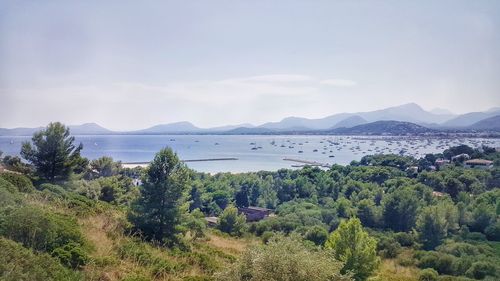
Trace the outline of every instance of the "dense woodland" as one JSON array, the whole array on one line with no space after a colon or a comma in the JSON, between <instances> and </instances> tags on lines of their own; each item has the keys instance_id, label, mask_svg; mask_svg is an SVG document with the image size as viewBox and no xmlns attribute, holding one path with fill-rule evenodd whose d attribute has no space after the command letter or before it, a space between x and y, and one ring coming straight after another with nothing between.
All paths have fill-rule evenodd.
<instances>
[{"instance_id":1,"label":"dense woodland","mask_svg":"<svg viewBox=\"0 0 500 281\"><path fill-rule=\"evenodd\" d=\"M430 154L421 159L395 155L369 155L346 166L335 166L327 170L310 167L294 170L284 169L274 172L204 174L188 169L170 148L160 150L147 168L126 169L109 157L91 160L81 157L82 146L75 143L67 127L59 123L51 123L46 129L34 134L31 142L23 144L20 157L3 155L1 162L4 170L0 177L0 280L246 280L250 281L281 280L500 280L500 153L492 148L473 149L467 146L452 147L439 154ZM493 169L464 168L460 157L436 170L433 165L438 158L450 159L463 153L478 158L494 160ZM273 209L276 215L257 222L247 222L237 207L257 206ZM212 228L207 227L206 216L218 216L218 224Z\"/></svg>"}]
</instances>

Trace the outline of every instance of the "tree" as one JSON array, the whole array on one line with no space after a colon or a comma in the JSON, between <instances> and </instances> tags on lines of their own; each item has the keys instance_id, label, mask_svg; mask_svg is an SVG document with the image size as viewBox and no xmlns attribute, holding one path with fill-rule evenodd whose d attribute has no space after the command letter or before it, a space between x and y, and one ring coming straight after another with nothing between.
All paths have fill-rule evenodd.
<instances>
[{"instance_id":1,"label":"tree","mask_svg":"<svg viewBox=\"0 0 500 281\"><path fill-rule=\"evenodd\" d=\"M373 200L368 199L364 199L359 202L358 206L357 215L358 217L365 226L370 227L374 227L378 225L379 215L377 215L381 212L377 212L377 208L374 203Z\"/></svg>"},{"instance_id":2,"label":"tree","mask_svg":"<svg viewBox=\"0 0 500 281\"><path fill-rule=\"evenodd\" d=\"M420 214L417 221L417 228L421 240L425 249L427 250L431 250L438 246L447 235L449 230L456 229L458 225L458 212L456 207L451 203L442 202L442 203L438 205L425 207Z\"/></svg>"},{"instance_id":3,"label":"tree","mask_svg":"<svg viewBox=\"0 0 500 281\"><path fill-rule=\"evenodd\" d=\"M33 145L28 142L23 143L20 155L34 165L39 176L52 182L59 180L66 180L81 164L85 164L80 155L80 152L83 147L81 143L77 146L74 145L74 137L70 136L70 129L58 122L48 124L47 129L34 133L32 140Z\"/></svg>"},{"instance_id":4,"label":"tree","mask_svg":"<svg viewBox=\"0 0 500 281\"><path fill-rule=\"evenodd\" d=\"M417 193L409 187L407 188L401 188L388 195L384 201L384 206L383 213L385 225L396 231L408 232L415 224L419 202Z\"/></svg>"},{"instance_id":5,"label":"tree","mask_svg":"<svg viewBox=\"0 0 500 281\"><path fill-rule=\"evenodd\" d=\"M144 183L140 191L140 196L133 205L130 213L129 218L137 230L141 232L147 239L158 241L162 241L168 244L173 244L176 240L176 234L180 233L177 227L180 223L180 207L183 197L183 193L187 187L189 177L184 164L180 161L175 153L169 148L164 148L157 153L154 159L147 168L146 175L143 181Z\"/></svg>"},{"instance_id":6,"label":"tree","mask_svg":"<svg viewBox=\"0 0 500 281\"><path fill-rule=\"evenodd\" d=\"M219 218L218 224L218 228L222 231L230 234L238 236L242 234L245 226L246 221L246 217L242 214L238 214L237 208L230 204L223 212Z\"/></svg>"},{"instance_id":7,"label":"tree","mask_svg":"<svg viewBox=\"0 0 500 281\"><path fill-rule=\"evenodd\" d=\"M313 242L314 244L319 245L324 245L324 244L328 238L328 233L326 229L318 225L314 225L314 226L307 230L307 231L304 236L305 239Z\"/></svg>"},{"instance_id":8,"label":"tree","mask_svg":"<svg viewBox=\"0 0 500 281\"><path fill-rule=\"evenodd\" d=\"M99 177L108 177L116 175L120 172L121 168L121 163L119 162L114 162L112 157L103 156L90 162L90 166L92 175L92 177L98 178Z\"/></svg>"},{"instance_id":9,"label":"tree","mask_svg":"<svg viewBox=\"0 0 500 281\"><path fill-rule=\"evenodd\" d=\"M438 274L434 269L430 268L426 268L421 271L419 275L419 281L434 281L438 280Z\"/></svg>"},{"instance_id":10,"label":"tree","mask_svg":"<svg viewBox=\"0 0 500 281\"><path fill-rule=\"evenodd\" d=\"M325 248L333 250L334 257L344 263L341 273L346 274L344 273L352 272L355 280L366 280L376 269L379 263L379 259L376 254L376 240L368 235L368 233L363 230L360 220L357 218L353 218L346 221L342 221L339 226L338 229L333 232L325 243Z\"/></svg>"},{"instance_id":11,"label":"tree","mask_svg":"<svg viewBox=\"0 0 500 281\"><path fill-rule=\"evenodd\" d=\"M296 236L287 237L280 235L275 235L264 245L255 246L246 251L240 259L225 271L217 275L215 280L222 281L265 281L269 280L284 281L325 281L323 280L335 281L352 280L348 277L340 273L341 264L333 258L325 251L313 251L304 246L300 238Z\"/></svg>"}]
</instances>

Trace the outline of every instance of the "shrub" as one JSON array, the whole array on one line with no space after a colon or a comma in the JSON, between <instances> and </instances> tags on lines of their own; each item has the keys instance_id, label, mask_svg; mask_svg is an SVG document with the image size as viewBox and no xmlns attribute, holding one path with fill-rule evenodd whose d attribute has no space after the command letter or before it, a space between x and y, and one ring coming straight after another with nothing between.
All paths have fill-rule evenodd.
<instances>
[{"instance_id":1,"label":"shrub","mask_svg":"<svg viewBox=\"0 0 500 281\"><path fill-rule=\"evenodd\" d=\"M41 209L28 206L25 206L17 209L9 210L5 214L3 222L0 226L0 233L6 237L22 244L27 247L40 251L51 252L57 248L62 247L69 243L73 242L81 246L85 245L84 239L75 220L70 217L45 211Z\"/></svg>"},{"instance_id":2,"label":"shrub","mask_svg":"<svg viewBox=\"0 0 500 281\"><path fill-rule=\"evenodd\" d=\"M420 257L416 265L421 268L432 268L441 274L449 274L456 275L454 271L453 265L457 258L451 255L437 252L433 251L426 252L419 252L421 253L416 255Z\"/></svg>"},{"instance_id":3,"label":"shrub","mask_svg":"<svg viewBox=\"0 0 500 281\"><path fill-rule=\"evenodd\" d=\"M421 271L419 275L419 281L437 281L438 279L438 274L434 269L430 268L426 268Z\"/></svg>"},{"instance_id":4,"label":"shrub","mask_svg":"<svg viewBox=\"0 0 500 281\"><path fill-rule=\"evenodd\" d=\"M8 173L0 173L0 178L1 178L9 182L15 186L20 192L30 193L30 192L34 191L34 188L33 184L30 179L25 176L20 174L7 172Z\"/></svg>"},{"instance_id":5,"label":"shrub","mask_svg":"<svg viewBox=\"0 0 500 281\"><path fill-rule=\"evenodd\" d=\"M145 243L130 241L123 244L118 248L118 252L121 258L125 258L130 259L142 265L149 265L154 258L150 251L146 246Z\"/></svg>"},{"instance_id":6,"label":"shrub","mask_svg":"<svg viewBox=\"0 0 500 281\"><path fill-rule=\"evenodd\" d=\"M273 280L293 280L312 281L335 280L339 281L344 280L350 280L349 277L340 274L341 264L325 251L311 251L303 245L300 237L295 236L289 237L285 237L281 235L276 235L265 245L255 246L247 250L239 260L225 271L216 275L216 280L225 281L236 281L243 280L250 281Z\"/></svg>"},{"instance_id":7,"label":"shrub","mask_svg":"<svg viewBox=\"0 0 500 281\"><path fill-rule=\"evenodd\" d=\"M307 231L304 237L307 240L314 242L314 244L319 245L324 245L324 244L328 238L328 234L327 230L320 226L316 225L307 230Z\"/></svg>"},{"instance_id":8,"label":"shrub","mask_svg":"<svg viewBox=\"0 0 500 281\"><path fill-rule=\"evenodd\" d=\"M487 236L488 240L496 241L500 241L500 221L496 221L496 222L488 226L485 230L486 238Z\"/></svg>"},{"instance_id":9,"label":"shrub","mask_svg":"<svg viewBox=\"0 0 500 281\"><path fill-rule=\"evenodd\" d=\"M378 242L377 245L377 249L380 255L385 258L395 258L401 251L401 246L395 239L391 238L382 237Z\"/></svg>"},{"instance_id":10,"label":"shrub","mask_svg":"<svg viewBox=\"0 0 500 281\"><path fill-rule=\"evenodd\" d=\"M218 229L224 232L228 233L232 235L238 236L242 235L245 229L246 224L246 217L242 214L238 214L237 208L233 206L228 206L223 212L219 218L218 225Z\"/></svg>"},{"instance_id":11,"label":"shrub","mask_svg":"<svg viewBox=\"0 0 500 281\"><path fill-rule=\"evenodd\" d=\"M275 235L275 233L271 231L264 231L266 232L262 233L261 238L263 243L266 244L267 244L270 239Z\"/></svg>"},{"instance_id":12,"label":"shrub","mask_svg":"<svg viewBox=\"0 0 500 281\"><path fill-rule=\"evenodd\" d=\"M171 261L164 259L155 259L152 265L152 271L153 275L158 276L164 276L175 271L176 264L171 262Z\"/></svg>"},{"instance_id":13,"label":"shrub","mask_svg":"<svg viewBox=\"0 0 500 281\"><path fill-rule=\"evenodd\" d=\"M6 185L2 185L2 179L0 179L0 208L21 203L22 199L22 198L19 193L15 190L12 192L10 191L12 188L15 189L15 187L9 183L5 181ZM6 186L10 184L10 187Z\"/></svg>"},{"instance_id":14,"label":"shrub","mask_svg":"<svg viewBox=\"0 0 500 281\"><path fill-rule=\"evenodd\" d=\"M404 232L399 232L394 234L394 238L401 246L406 247L410 247L414 245L415 243L415 238L412 234Z\"/></svg>"},{"instance_id":15,"label":"shrub","mask_svg":"<svg viewBox=\"0 0 500 281\"><path fill-rule=\"evenodd\" d=\"M18 191L18 189L13 184L6 180L2 178L0 178L0 189L6 190L7 191L11 193L19 192Z\"/></svg>"},{"instance_id":16,"label":"shrub","mask_svg":"<svg viewBox=\"0 0 500 281\"><path fill-rule=\"evenodd\" d=\"M57 248L52 252L52 256L53 256L59 259L61 263L69 267L76 269L80 268L88 262L88 256L84 249L78 243L71 242L61 247Z\"/></svg>"},{"instance_id":17,"label":"shrub","mask_svg":"<svg viewBox=\"0 0 500 281\"><path fill-rule=\"evenodd\" d=\"M0 237L0 247L1 251L0 258L0 279L6 281L28 280L33 281L67 280L83 280L81 275L66 268L56 261L57 260L47 254L38 254L34 253L30 250L25 248L20 244L10 240Z\"/></svg>"},{"instance_id":18,"label":"shrub","mask_svg":"<svg viewBox=\"0 0 500 281\"><path fill-rule=\"evenodd\" d=\"M496 272L496 267L492 264L488 262L483 261L479 261L472 264L472 265L466 273L466 276L471 277L469 278L481 279L485 278L487 276L495 276Z\"/></svg>"}]
</instances>

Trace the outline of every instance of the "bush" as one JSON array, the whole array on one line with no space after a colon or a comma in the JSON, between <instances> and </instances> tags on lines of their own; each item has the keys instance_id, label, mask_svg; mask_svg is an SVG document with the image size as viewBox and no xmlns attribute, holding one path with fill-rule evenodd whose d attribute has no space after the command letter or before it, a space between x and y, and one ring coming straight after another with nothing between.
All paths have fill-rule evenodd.
<instances>
[{"instance_id":1,"label":"bush","mask_svg":"<svg viewBox=\"0 0 500 281\"><path fill-rule=\"evenodd\" d=\"M3 222L0 226L0 233L6 237L22 244L26 247L36 250L50 253L57 248L62 247L69 243L73 242L81 246L85 245L84 239L75 220L70 217L45 211L41 209L28 206L25 206L20 208L6 211Z\"/></svg>"},{"instance_id":2,"label":"bush","mask_svg":"<svg viewBox=\"0 0 500 281\"><path fill-rule=\"evenodd\" d=\"M164 276L175 271L176 265L176 264L171 262L171 261L164 259L155 259L152 265L152 272L154 276Z\"/></svg>"},{"instance_id":3,"label":"bush","mask_svg":"<svg viewBox=\"0 0 500 281\"><path fill-rule=\"evenodd\" d=\"M271 231L264 231L266 232L262 233L261 238L263 243L266 244L267 244L270 239L275 235L275 233Z\"/></svg>"},{"instance_id":4,"label":"bush","mask_svg":"<svg viewBox=\"0 0 500 281\"><path fill-rule=\"evenodd\" d=\"M33 184L30 179L25 176L21 174L6 172L8 173L0 173L0 178L4 179L12 184L21 192L29 193L34 191L34 188Z\"/></svg>"},{"instance_id":5,"label":"bush","mask_svg":"<svg viewBox=\"0 0 500 281\"><path fill-rule=\"evenodd\" d=\"M0 258L0 279L6 281L28 280L33 281L67 280L83 280L81 275L66 268L59 263L53 258L47 254L38 254L34 253L30 250L25 248L20 244L10 240L0 237L0 247L1 251Z\"/></svg>"},{"instance_id":6,"label":"bush","mask_svg":"<svg viewBox=\"0 0 500 281\"><path fill-rule=\"evenodd\" d=\"M316 245L324 245L326 241L328 238L328 234L327 230L320 226L316 225L307 230L307 231L304 237L307 240L311 241Z\"/></svg>"},{"instance_id":7,"label":"bush","mask_svg":"<svg viewBox=\"0 0 500 281\"><path fill-rule=\"evenodd\" d=\"M496 267L492 264L488 262L483 261L479 261L472 264L472 265L466 273L466 276L471 277L469 278L481 279L485 278L487 276L495 276L496 272Z\"/></svg>"},{"instance_id":8,"label":"bush","mask_svg":"<svg viewBox=\"0 0 500 281\"><path fill-rule=\"evenodd\" d=\"M76 269L80 268L88 262L88 256L84 249L78 243L70 242L62 247L56 248L52 253L52 255L60 260L60 262L66 266Z\"/></svg>"},{"instance_id":9,"label":"bush","mask_svg":"<svg viewBox=\"0 0 500 281\"><path fill-rule=\"evenodd\" d=\"M15 193L19 191L18 190L13 184L6 180L2 178L0 178L0 189L6 190L7 191L11 193Z\"/></svg>"},{"instance_id":10,"label":"bush","mask_svg":"<svg viewBox=\"0 0 500 281\"><path fill-rule=\"evenodd\" d=\"M146 244L141 242L130 241L123 244L118 248L118 252L121 258L125 258L130 259L142 265L149 265L154 258L150 250L148 249Z\"/></svg>"},{"instance_id":11,"label":"bush","mask_svg":"<svg viewBox=\"0 0 500 281\"><path fill-rule=\"evenodd\" d=\"M238 214L237 208L233 206L228 206L223 212L219 218L217 228L222 231L236 236L241 236L245 230L246 222L246 217L242 214Z\"/></svg>"},{"instance_id":12,"label":"bush","mask_svg":"<svg viewBox=\"0 0 500 281\"><path fill-rule=\"evenodd\" d=\"M21 203L22 202L22 198L13 185L5 181L3 181L7 184L2 185L2 179L0 179L0 208ZM13 188L14 192L8 191ZM6 185L11 185L9 186Z\"/></svg>"},{"instance_id":13,"label":"bush","mask_svg":"<svg viewBox=\"0 0 500 281\"><path fill-rule=\"evenodd\" d=\"M415 238L412 234L404 232L399 232L394 234L394 238L401 246L406 247L410 247L414 245L416 241L415 242Z\"/></svg>"},{"instance_id":14,"label":"bush","mask_svg":"<svg viewBox=\"0 0 500 281\"><path fill-rule=\"evenodd\" d=\"M485 229L485 233L488 240L496 241L500 241L500 221L496 221L496 222L490 225Z\"/></svg>"},{"instance_id":15,"label":"bush","mask_svg":"<svg viewBox=\"0 0 500 281\"><path fill-rule=\"evenodd\" d=\"M340 274L341 264L325 251L311 251L303 245L300 237L295 236L289 237L285 237L281 235L276 235L265 245L255 246L247 250L240 259L227 270L218 274L215 280L226 281L234 281L245 280L249 281L268 280L291 280L314 281L335 280L339 281L344 280L350 280L349 277Z\"/></svg>"},{"instance_id":16,"label":"bush","mask_svg":"<svg viewBox=\"0 0 500 281\"><path fill-rule=\"evenodd\" d=\"M418 261L417 266L421 268L432 268L436 270L440 274L446 274L457 275L454 270L453 265L457 258L451 255L437 252L433 251L426 252L421 252L416 255L420 256Z\"/></svg>"},{"instance_id":17,"label":"bush","mask_svg":"<svg viewBox=\"0 0 500 281\"><path fill-rule=\"evenodd\" d=\"M398 255L401 251L401 246L395 239L382 237L378 242L377 245L377 249L380 255L385 258L394 258L398 256Z\"/></svg>"},{"instance_id":18,"label":"bush","mask_svg":"<svg viewBox=\"0 0 500 281\"><path fill-rule=\"evenodd\" d=\"M438 279L438 274L434 269L430 268L426 268L421 271L419 275L419 281L437 281Z\"/></svg>"}]
</instances>

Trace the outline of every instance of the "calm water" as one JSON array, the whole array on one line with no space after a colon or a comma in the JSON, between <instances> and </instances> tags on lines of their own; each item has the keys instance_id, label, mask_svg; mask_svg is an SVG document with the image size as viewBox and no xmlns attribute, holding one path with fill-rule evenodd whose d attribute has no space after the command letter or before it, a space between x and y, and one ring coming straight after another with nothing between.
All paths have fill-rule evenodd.
<instances>
[{"instance_id":1,"label":"calm water","mask_svg":"<svg viewBox=\"0 0 500 281\"><path fill-rule=\"evenodd\" d=\"M76 136L76 140L83 143L82 155L88 158L93 159L103 156L110 156L123 162L143 162L150 161L161 148L168 146L174 149L181 159L192 159L233 157L239 159L232 161L220 161L187 163L190 167L196 170L206 172L238 172L268 170L273 171L283 168L290 168L298 163L283 160L285 157L331 164L347 164L354 160L358 160L365 155L383 153L399 153L419 157L428 153L440 152L452 145L467 144L474 147L485 145L496 147L500 146L500 139L430 139L372 138L349 136L262 136L178 135L173 136L163 135L108 135L106 136ZM22 142L30 139L30 137L13 136L0 136L0 149L6 155L19 155L20 147Z\"/></svg>"}]
</instances>

